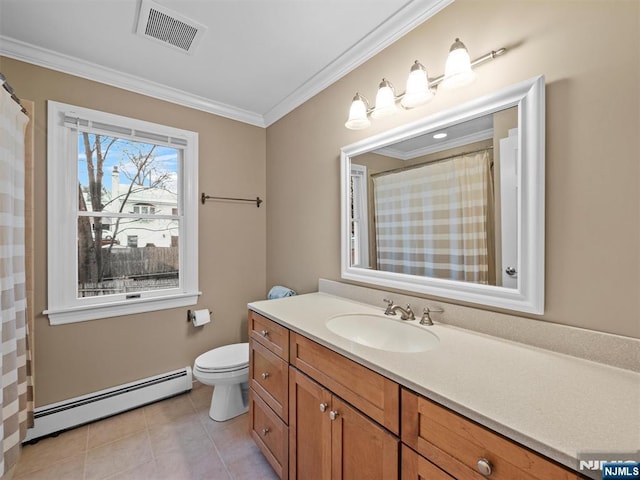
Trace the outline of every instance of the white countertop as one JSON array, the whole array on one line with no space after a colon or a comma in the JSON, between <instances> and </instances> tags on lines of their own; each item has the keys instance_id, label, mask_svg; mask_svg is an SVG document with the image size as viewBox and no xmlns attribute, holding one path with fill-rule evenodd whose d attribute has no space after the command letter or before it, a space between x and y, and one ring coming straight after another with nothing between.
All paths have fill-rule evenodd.
<instances>
[{"instance_id":1,"label":"white countertop","mask_svg":"<svg viewBox=\"0 0 640 480\"><path fill-rule=\"evenodd\" d=\"M382 314L384 309L323 293L313 293L304 295L250 303L249 308L427 397L576 471L580 453L627 453L640 451L640 374L630 371L442 324L419 326L418 320L407 322L429 330L439 338L439 345L430 351L415 353L395 353L362 346L334 334L325 325L328 318L341 314Z\"/></svg>"}]
</instances>

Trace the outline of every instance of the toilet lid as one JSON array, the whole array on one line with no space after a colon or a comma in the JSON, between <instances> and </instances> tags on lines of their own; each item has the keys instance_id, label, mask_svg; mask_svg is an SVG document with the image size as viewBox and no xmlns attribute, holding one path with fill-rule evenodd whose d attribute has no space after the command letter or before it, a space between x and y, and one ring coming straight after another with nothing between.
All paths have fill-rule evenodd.
<instances>
[{"instance_id":1,"label":"toilet lid","mask_svg":"<svg viewBox=\"0 0 640 480\"><path fill-rule=\"evenodd\" d=\"M249 357L249 343L237 343L219 347L204 353L197 357L195 361L195 366L201 370L212 371L226 371L243 368L248 365Z\"/></svg>"}]
</instances>

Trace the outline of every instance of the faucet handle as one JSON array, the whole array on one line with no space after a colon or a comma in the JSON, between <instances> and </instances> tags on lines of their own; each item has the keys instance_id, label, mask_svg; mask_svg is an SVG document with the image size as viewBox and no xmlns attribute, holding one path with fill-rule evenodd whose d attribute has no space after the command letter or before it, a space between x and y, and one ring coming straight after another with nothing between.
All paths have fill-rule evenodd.
<instances>
[{"instance_id":1,"label":"faucet handle","mask_svg":"<svg viewBox=\"0 0 640 480\"><path fill-rule=\"evenodd\" d=\"M396 312L391 309L394 307L393 300L387 299L383 299L384 302L388 304L384 313L386 315L396 315Z\"/></svg>"},{"instance_id":2,"label":"faucet handle","mask_svg":"<svg viewBox=\"0 0 640 480\"><path fill-rule=\"evenodd\" d=\"M437 313L443 313L444 311L443 309L439 308L431 309L428 307L424 307L423 312L422 319L421 317L420 324L423 325L433 325L433 322L430 316L431 311L432 312Z\"/></svg>"},{"instance_id":3,"label":"faucet handle","mask_svg":"<svg viewBox=\"0 0 640 480\"><path fill-rule=\"evenodd\" d=\"M430 316L430 309L426 306L423 310L423 314L421 318L420 323L422 325L426 325L430 326L434 324Z\"/></svg>"}]
</instances>

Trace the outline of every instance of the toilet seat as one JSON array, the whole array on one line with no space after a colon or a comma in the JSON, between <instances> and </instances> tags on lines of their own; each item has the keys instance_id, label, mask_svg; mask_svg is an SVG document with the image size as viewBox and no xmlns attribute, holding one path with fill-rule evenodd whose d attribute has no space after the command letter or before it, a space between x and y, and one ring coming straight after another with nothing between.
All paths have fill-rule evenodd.
<instances>
[{"instance_id":1,"label":"toilet seat","mask_svg":"<svg viewBox=\"0 0 640 480\"><path fill-rule=\"evenodd\" d=\"M199 370L206 373L222 373L239 371L248 368L249 350L248 343L238 343L219 347L204 353L197 357L195 361L195 369Z\"/></svg>"}]
</instances>

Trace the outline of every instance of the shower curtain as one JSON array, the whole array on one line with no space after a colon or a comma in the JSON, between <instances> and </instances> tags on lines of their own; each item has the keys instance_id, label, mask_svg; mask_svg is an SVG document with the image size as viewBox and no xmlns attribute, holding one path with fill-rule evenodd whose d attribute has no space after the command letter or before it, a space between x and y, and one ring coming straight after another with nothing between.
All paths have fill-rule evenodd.
<instances>
[{"instance_id":1,"label":"shower curtain","mask_svg":"<svg viewBox=\"0 0 640 480\"><path fill-rule=\"evenodd\" d=\"M26 314L25 231L25 169L24 165L25 129L29 119L4 88L0 88L0 321L1 345L0 365L2 373L0 380L2 421L0 425L0 439L2 450L0 461L0 476L17 464L20 451L20 444L32 419L33 405Z\"/></svg>"},{"instance_id":2,"label":"shower curtain","mask_svg":"<svg viewBox=\"0 0 640 480\"><path fill-rule=\"evenodd\" d=\"M491 155L487 149L424 165L374 177L374 195L378 269L414 275L487 284L495 274L493 255L493 184L491 168Z\"/></svg>"}]
</instances>

